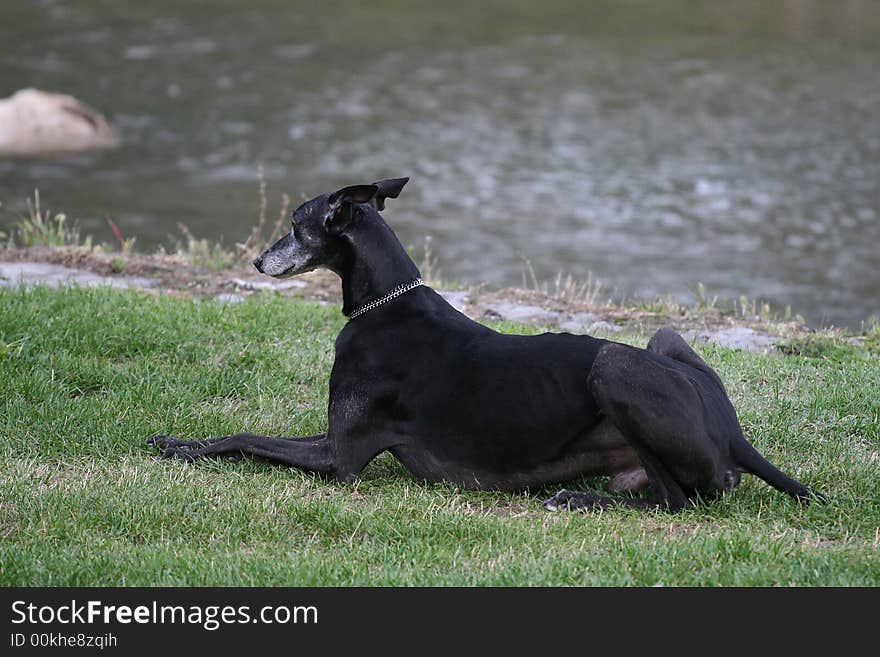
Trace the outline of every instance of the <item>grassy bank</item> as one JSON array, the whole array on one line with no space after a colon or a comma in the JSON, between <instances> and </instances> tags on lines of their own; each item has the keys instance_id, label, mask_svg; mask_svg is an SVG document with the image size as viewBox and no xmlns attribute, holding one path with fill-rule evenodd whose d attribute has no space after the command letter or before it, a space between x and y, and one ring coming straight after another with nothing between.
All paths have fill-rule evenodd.
<instances>
[{"instance_id":1,"label":"grassy bank","mask_svg":"<svg viewBox=\"0 0 880 657\"><path fill-rule=\"evenodd\" d=\"M880 585L880 365L877 356L844 342L767 357L707 347L700 351L725 381L749 437L763 453L788 472L832 497L831 504L801 507L750 476L729 498L673 516L618 510L591 515L544 512L537 501L555 490L518 494L468 492L415 480L387 455L376 460L353 485L341 486L289 469L256 462L155 463L143 442L154 432L201 438L246 430L273 435L305 435L325 430L327 386L333 339L344 320L336 309L270 295L255 295L238 305L113 290L0 291L0 585L387 585L420 584L501 585ZM583 480L576 486L599 487L602 481ZM643 345L644 336L621 339Z\"/></svg>"}]
</instances>

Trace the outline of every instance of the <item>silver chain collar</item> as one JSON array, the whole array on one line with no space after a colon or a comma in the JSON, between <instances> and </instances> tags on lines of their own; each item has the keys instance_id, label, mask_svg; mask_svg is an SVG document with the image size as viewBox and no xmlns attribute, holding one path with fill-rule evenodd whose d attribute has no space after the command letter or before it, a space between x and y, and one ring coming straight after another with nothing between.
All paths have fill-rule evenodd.
<instances>
[{"instance_id":1,"label":"silver chain collar","mask_svg":"<svg viewBox=\"0 0 880 657\"><path fill-rule=\"evenodd\" d=\"M349 320L353 319L388 302L401 295L411 290L424 284L422 278L418 278L410 282L399 285L383 296L357 309L349 314Z\"/></svg>"}]
</instances>

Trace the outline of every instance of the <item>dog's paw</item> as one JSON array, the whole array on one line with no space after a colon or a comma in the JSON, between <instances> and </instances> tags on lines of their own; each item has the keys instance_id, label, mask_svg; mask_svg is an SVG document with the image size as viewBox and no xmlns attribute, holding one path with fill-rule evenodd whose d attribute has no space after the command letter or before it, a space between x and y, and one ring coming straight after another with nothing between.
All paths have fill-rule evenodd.
<instances>
[{"instance_id":1,"label":"dog's paw","mask_svg":"<svg viewBox=\"0 0 880 657\"><path fill-rule=\"evenodd\" d=\"M552 497L542 502L542 506L549 511L569 510L569 502L575 493L572 491L562 489Z\"/></svg>"},{"instance_id":2,"label":"dog's paw","mask_svg":"<svg viewBox=\"0 0 880 657\"><path fill-rule=\"evenodd\" d=\"M549 511L601 510L614 503L613 499L589 493L568 490L562 489L556 495L542 502L542 506Z\"/></svg>"}]
</instances>

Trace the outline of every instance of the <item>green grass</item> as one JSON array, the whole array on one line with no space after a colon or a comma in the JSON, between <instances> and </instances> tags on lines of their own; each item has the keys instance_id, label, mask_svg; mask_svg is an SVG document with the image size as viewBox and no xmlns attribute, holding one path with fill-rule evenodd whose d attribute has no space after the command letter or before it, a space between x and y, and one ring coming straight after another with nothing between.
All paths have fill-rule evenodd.
<instances>
[{"instance_id":1,"label":"green grass","mask_svg":"<svg viewBox=\"0 0 880 657\"><path fill-rule=\"evenodd\" d=\"M201 438L246 430L273 435L305 435L325 430L327 385L334 336L344 321L337 310L266 295L232 306L134 292L38 289L30 292L0 290L0 585L880 585L880 365L876 356L856 349L823 349L821 354L761 357L722 349L700 350L726 382L747 434L761 451L792 475L832 496L831 504L802 507L750 476L730 497L675 515L615 510L597 514L547 513L538 504L553 489L525 494L468 491L417 481L387 454L374 461L353 485L337 485L294 470L258 462L154 462L143 441L154 432ZM576 485L596 488L602 481L583 480Z\"/></svg>"},{"instance_id":2,"label":"green grass","mask_svg":"<svg viewBox=\"0 0 880 657\"><path fill-rule=\"evenodd\" d=\"M41 211L39 190L34 190L34 199L27 198L27 215L19 218L15 225L17 240L23 247L45 247L56 248L68 246L80 246L80 234L77 225L68 223L66 214L58 213L53 216L49 210ZM88 237L85 245L87 249L91 248L91 237ZM0 234L0 238L5 238L5 234Z\"/></svg>"}]
</instances>

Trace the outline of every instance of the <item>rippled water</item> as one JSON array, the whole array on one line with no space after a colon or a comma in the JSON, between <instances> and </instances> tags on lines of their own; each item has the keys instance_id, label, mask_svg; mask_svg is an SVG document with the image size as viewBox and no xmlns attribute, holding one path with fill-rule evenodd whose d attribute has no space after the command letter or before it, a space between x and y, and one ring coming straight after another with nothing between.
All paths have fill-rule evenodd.
<instances>
[{"instance_id":1,"label":"rippled water","mask_svg":"<svg viewBox=\"0 0 880 657\"><path fill-rule=\"evenodd\" d=\"M124 135L121 151L50 162L0 161L0 222L8 224L16 205L38 185L43 199L78 219L83 229L111 242L104 217L111 216L141 249L169 243L179 221L200 236L222 237L227 245L243 239L256 216L258 164L265 170L273 215L284 190L297 200L352 183L408 174L413 181L385 214L404 242L419 247L430 234L445 279L521 284L527 258L539 279L550 280L560 271L585 279L590 271L618 296L643 297L668 293L687 301L692 284L702 280L710 295L761 298L804 315L811 321L852 326L880 310L880 5L871 1L686 2L669 0L586 2L460 2L308 3L277 0L143 3L4 0L0 9L0 96L28 85L71 93L103 110Z\"/></svg>"}]
</instances>

